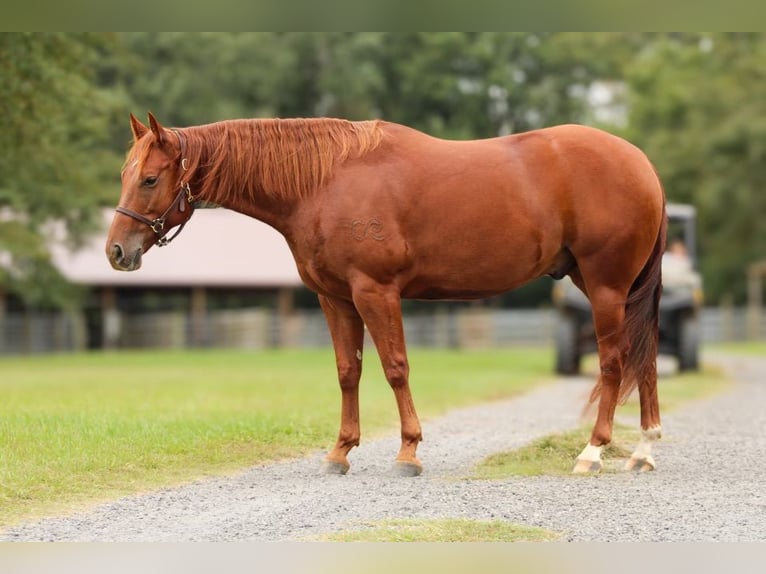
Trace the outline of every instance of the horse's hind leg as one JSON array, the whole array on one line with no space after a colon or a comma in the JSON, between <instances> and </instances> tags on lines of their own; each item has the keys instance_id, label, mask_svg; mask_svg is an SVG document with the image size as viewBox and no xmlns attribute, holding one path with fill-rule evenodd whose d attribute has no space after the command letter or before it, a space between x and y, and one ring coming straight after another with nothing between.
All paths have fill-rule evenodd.
<instances>
[{"instance_id":1,"label":"horse's hind leg","mask_svg":"<svg viewBox=\"0 0 766 574\"><path fill-rule=\"evenodd\" d=\"M364 337L364 325L360 316L352 304L342 300L320 296L319 301L325 315L334 345L338 375L342 395L341 418L339 434L335 447L328 454L323 465L324 471L329 474L345 474L350 467L347 457L349 451L359 444L360 432L358 390L362 367L362 352Z\"/></svg>"},{"instance_id":2,"label":"horse's hind leg","mask_svg":"<svg viewBox=\"0 0 766 574\"><path fill-rule=\"evenodd\" d=\"M598 352L600 364L600 379L598 385L600 396L596 421L593 427L589 443L578 457L572 473L598 472L601 468L601 449L611 441L615 409L618 401L620 385L627 348L623 327L627 289L589 286L595 327L598 343Z\"/></svg>"},{"instance_id":3,"label":"horse's hind leg","mask_svg":"<svg viewBox=\"0 0 766 574\"><path fill-rule=\"evenodd\" d=\"M625 470L647 471L656 469L656 465L651 453L653 443L661 438L661 428L659 406L657 391L657 375L656 369L648 375L651 379L642 381L638 385L641 417L641 439L637 447L625 465Z\"/></svg>"},{"instance_id":4,"label":"horse's hind leg","mask_svg":"<svg viewBox=\"0 0 766 574\"><path fill-rule=\"evenodd\" d=\"M370 281L353 285L353 300L371 334L379 355L385 375L395 395L401 422L401 447L396 459L395 471L402 476L416 476L422 473L422 466L416 455L417 446L422 439L421 428L409 387L409 369L406 351L401 311L401 302L399 292L389 287Z\"/></svg>"}]
</instances>

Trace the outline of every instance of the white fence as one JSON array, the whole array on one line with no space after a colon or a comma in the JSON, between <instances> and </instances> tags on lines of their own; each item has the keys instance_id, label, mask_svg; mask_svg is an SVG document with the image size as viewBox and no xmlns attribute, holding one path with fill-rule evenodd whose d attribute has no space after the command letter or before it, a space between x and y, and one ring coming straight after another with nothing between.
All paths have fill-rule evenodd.
<instances>
[{"instance_id":1,"label":"white fence","mask_svg":"<svg viewBox=\"0 0 766 574\"><path fill-rule=\"evenodd\" d=\"M202 324L193 324L189 316L182 312L123 314L110 318L109 325L116 348L181 348L194 346L231 348L304 347L330 346L331 342L321 311L303 312L284 317L264 308L234 310L209 312ZM409 346L460 348L498 347L522 344L552 344L556 318L555 310L501 310L481 308L446 309L442 307L430 314L412 314L405 317L405 333ZM20 314L7 313L0 320L0 354L20 354L80 350L92 346L99 347L99 333L90 332L83 315L75 313ZM749 325L746 310L738 308L730 309L708 308L703 311L700 325L702 342L712 342L745 340L753 331L761 338L766 338L766 317L762 318L759 329Z\"/></svg>"},{"instance_id":2,"label":"white fence","mask_svg":"<svg viewBox=\"0 0 766 574\"><path fill-rule=\"evenodd\" d=\"M27 313L23 314L11 313L5 313L0 318L0 354L20 354L79 350L87 348L87 332L83 316L78 313Z\"/></svg>"}]
</instances>

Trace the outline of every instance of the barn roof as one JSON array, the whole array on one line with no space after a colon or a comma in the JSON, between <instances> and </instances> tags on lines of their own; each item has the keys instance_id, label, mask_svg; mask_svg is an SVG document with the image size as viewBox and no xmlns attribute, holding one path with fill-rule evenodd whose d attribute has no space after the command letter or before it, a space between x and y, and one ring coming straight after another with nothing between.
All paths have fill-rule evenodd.
<instances>
[{"instance_id":1,"label":"barn roof","mask_svg":"<svg viewBox=\"0 0 766 574\"><path fill-rule=\"evenodd\" d=\"M251 287L269 288L280 287L298 287L301 282L291 253L283 236L264 223L226 209L199 209L176 241L164 248L155 247L144 256L141 269L133 272L118 272L111 267L105 254L105 240L114 210L104 210L102 231L94 234L84 247L76 251L68 250L60 241L51 246L54 264L70 282L83 285L98 286Z\"/></svg>"}]
</instances>

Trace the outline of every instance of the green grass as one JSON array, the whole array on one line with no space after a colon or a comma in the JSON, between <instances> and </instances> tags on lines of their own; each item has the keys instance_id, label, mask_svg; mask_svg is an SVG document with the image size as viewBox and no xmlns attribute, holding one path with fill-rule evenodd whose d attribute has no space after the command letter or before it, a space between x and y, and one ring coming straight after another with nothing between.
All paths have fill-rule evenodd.
<instances>
[{"instance_id":1,"label":"green grass","mask_svg":"<svg viewBox=\"0 0 766 574\"><path fill-rule=\"evenodd\" d=\"M476 466L471 478L484 479L503 479L512 476L533 476L548 475L559 476L570 475L575 460L590 437L591 427L587 425L567 432L554 434L543 437L530 444L515 450L495 454L488 457ZM628 458L632 448L639 438L639 431L615 424L613 442L602 451L603 471L610 472L615 471L618 466L617 461Z\"/></svg>"},{"instance_id":2,"label":"green grass","mask_svg":"<svg viewBox=\"0 0 766 574\"><path fill-rule=\"evenodd\" d=\"M711 349L716 351L725 352L730 354L760 357L766 357L766 341L745 341L747 342L723 343L719 343L711 345Z\"/></svg>"},{"instance_id":3,"label":"green grass","mask_svg":"<svg viewBox=\"0 0 766 574\"><path fill-rule=\"evenodd\" d=\"M559 535L546 530L497 520L486 521L461 519L409 520L388 520L363 524L358 528L332 533L321 537L321 540L341 542L527 542L555 540Z\"/></svg>"},{"instance_id":4,"label":"green grass","mask_svg":"<svg viewBox=\"0 0 766 574\"><path fill-rule=\"evenodd\" d=\"M503 479L512 476L569 475L575 459L589 440L592 425L588 424L571 431L546 436L516 450L498 453L486 458L474 468L472 478L489 479ZM661 377L658 383L658 393L662 413L667 413L692 400L704 398L723 391L731 384L721 371L712 367L706 367L700 372ZM621 468L623 460L629 457L641 436L636 428L615 424L612 443L602 451L603 472L614 472ZM618 408L617 415L639 415L638 399L634 394L626 404Z\"/></svg>"},{"instance_id":5,"label":"green grass","mask_svg":"<svg viewBox=\"0 0 766 574\"><path fill-rule=\"evenodd\" d=\"M338 432L340 398L332 350L238 352L234 351L138 352L0 358L0 526L40 515L68 511L78 506L206 476L232 472L247 466L331 447ZM552 353L543 349L513 349L509 350L464 352L413 350L410 354L412 392L422 418L435 416L454 406L511 396L551 377ZM393 394L383 377L376 355L367 353L361 387L361 415L363 439L398 427L398 418Z\"/></svg>"}]
</instances>

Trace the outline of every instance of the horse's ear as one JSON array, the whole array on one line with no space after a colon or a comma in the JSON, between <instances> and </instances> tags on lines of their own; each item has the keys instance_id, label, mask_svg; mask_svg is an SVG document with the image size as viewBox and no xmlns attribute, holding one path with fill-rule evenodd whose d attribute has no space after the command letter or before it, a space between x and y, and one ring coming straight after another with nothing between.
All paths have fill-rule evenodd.
<instances>
[{"instance_id":1,"label":"horse's ear","mask_svg":"<svg viewBox=\"0 0 766 574\"><path fill-rule=\"evenodd\" d=\"M161 146L165 144L167 140L166 134L166 130L157 120L151 112L149 112L148 115L150 127L151 130L155 136L157 143Z\"/></svg>"},{"instance_id":2,"label":"horse's ear","mask_svg":"<svg viewBox=\"0 0 766 574\"><path fill-rule=\"evenodd\" d=\"M134 141L138 140L150 130L143 124L131 113L130 118L131 129L134 137Z\"/></svg>"}]
</instances>

